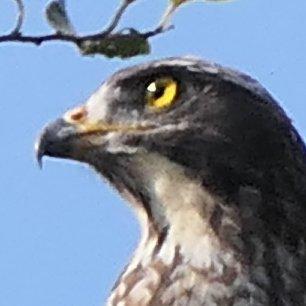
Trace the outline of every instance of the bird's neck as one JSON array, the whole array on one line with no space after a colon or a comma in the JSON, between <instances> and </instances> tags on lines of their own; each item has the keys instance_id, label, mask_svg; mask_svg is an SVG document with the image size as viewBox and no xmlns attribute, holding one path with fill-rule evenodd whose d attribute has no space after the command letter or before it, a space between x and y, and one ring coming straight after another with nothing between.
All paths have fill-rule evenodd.
<instances>
[{"instance_id":1,"label":"bird's neck","mask_svg":"<svg viewBox=\"0 0 306 306\"><path fill-rule=\"evenodd\" d=\"M220 241L214 234L202 221L202 217L191 210L183 215L178 214L174 217L178 220L162 232L157 232L144 211L138 213L142 219L143 236L130 264L119 280L109 300L108 305L119 305L123 301L130 301L132 305L138 306L153 305L189 305L186 300L189 295L191 305L202 305L202 301L207 301L207 305L213 305L219 298L231 300L235 293L247 281L242 262L237 259L233 250L221 245Z\"/></svg>"},{"instance_id":2,"label":"bird's neck","mask_svg":"<svg viewBox=\"0 0 306 306\"><path fill-rule=\"evenodd\" d=\"M224 213L220 215L218 211L220 207L217 199L210 195L197 180L186 176L182 168L163 159L158 156L146 156L138 159L137 164L141 169L138 179L148 192L150 212L143 206L135 205L135 209L142 227L142 239L129 266L121 277L110 299L109 305L119 305L119 301L129 299L132 305L172 305L171 298L181 295L182 299L186 298L185 292L194 293L194 299L208 299L215 296L217 292L212 292L211 284L218 283L223 295L230 297L234 290L246 281L242 264L238 259L234 250L221 241L214 227L228 227L237 232L238 225Z\"/></svg>"}]
</instances>

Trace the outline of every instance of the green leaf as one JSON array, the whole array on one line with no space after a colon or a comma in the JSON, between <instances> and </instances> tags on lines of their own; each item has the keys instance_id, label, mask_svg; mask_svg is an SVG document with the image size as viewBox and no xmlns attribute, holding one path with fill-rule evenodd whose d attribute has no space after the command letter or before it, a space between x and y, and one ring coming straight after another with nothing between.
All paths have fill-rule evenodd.
<instances>
[{"instance_id":1,"label":"green leaf","mask_svg":"<svg viewBox=\"0 0 306 306\"><path fill-rule=\"evenodd\" d=\"M133 57L139 55L150 54L150 45L146 38L136 34L133 35L129 34L117 34L119 35L108 37L110 38L104 38L99 41L89 40L81 44L79 48L83 55L93 55L98 54L103 55L109 58L117 57L122 58L128 58Z\"/></svg>"}]
</instances>

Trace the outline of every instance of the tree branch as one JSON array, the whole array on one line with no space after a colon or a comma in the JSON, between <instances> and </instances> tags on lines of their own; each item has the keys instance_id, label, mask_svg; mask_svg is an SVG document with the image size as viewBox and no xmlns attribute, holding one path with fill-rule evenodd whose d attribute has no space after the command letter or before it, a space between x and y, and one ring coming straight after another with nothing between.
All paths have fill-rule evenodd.
<instances>
[{"instance_id":1,"label":"tree branch","mask_svg":"<svg viewBox=\"0 0 306 306\"><path fill-rule=\"evenodd\" d=\"M117 10L109 26L102 32L104 32L108 34L112 32L117 26L119 24L120 20L122 17L124 13L128 7L134 0L123 0L121 3L121 4Z\"/></svg>"},{"instance_id":2,"label":"tree branch","mask_svg":"<svg viewBox=\"0 0 306 306\"><path fill-rule=\"evenodd\" d=\"M14 42L34 44L38 46L46 42L57 41L68 42L77 46L83 55L87 55L102 54L109 57L115 57L115 56L124 58L142 54L146 54L150 52L150 46L148 42L148 39L163 33L173 28L169 24L174 10L168 7L157 27L150 31L144 32L140 32L135 29L128 29L131 31L125 32L121 31L113 32L118 25L123 15L132 2L137 0L122 0L121 4L116 11L110 23L104 31L88 35L78 35L80 34L58 32L54 34L42 35L35 36L31 35L22 35L21 30L24 20L25 12L24 5L22 0L14 0L18 6L18 13L16 26L9 34L0 36L0 43L10 42ZM58 0L54 0L53 2L55 5Z\"/></svg>"},{"instance_id":3,"label":"tree branch","mask_svg":"<svg viewBox=\"0 0 306 306\"><path fill-rule=\"evenodd\" d=\"M41 35L39 36L21 35L18 33L12 32L11 34L5 35L0 36L0 43L7 42L13 42L30 43L34 44L38 46L45 42L55 41L70 42L79 46L82 42L91 41L100 41L104 39L114 39L120 37L125 37L127 38L133 36L133 37L137 36L146 39L163 33L173 28L174 27L170 27L165 29L159 27L154 30L141 33L137 32L136 30L132 29L131 33L126 34L118 33L113 34L109 34L105 31L98 33L90 35L79 36L75 35L66 35L58 33L59 34Z\"/></svg>"},{"instance_id":4,"label":"tree branch","mask_svg":"<svg viewBox=\"0 0 306 306\"><path fill-rule=\"evenodd\" d=\"M169 27L171 19L174 13L177 8L177 5L176 5L171 2L169 6L166 9L163 15L157 28L159 28L163 29Z\"/></svg>"}]
</instances>

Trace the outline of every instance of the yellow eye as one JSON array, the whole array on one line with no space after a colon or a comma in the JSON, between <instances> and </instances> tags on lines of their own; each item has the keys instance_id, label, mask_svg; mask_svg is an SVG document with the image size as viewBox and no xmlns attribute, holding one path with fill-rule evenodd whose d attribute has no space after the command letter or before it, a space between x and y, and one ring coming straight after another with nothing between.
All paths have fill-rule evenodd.
<instances>
[{"instance_id":1,"label":"yellow eye","mask_svg":"<svg viewBox=\"0 0 306 306\"><path fill-rule=\"evenodd\" d=\"M174 103L176 98L178 89L178 85L176 81L171 78L162 78L150 83L147 87L146 97L147 99L148 106L156 109L160 109L168 107Z\"/></svg>"}]
</instances>

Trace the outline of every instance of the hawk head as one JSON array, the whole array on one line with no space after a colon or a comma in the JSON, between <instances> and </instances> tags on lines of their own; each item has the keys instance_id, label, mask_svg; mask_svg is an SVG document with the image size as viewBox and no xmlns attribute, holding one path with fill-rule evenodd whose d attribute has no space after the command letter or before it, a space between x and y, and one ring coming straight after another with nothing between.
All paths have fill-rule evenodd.
<instances>
[{"instance_id":1,"label":"hawk head","mask_svg":"<svg viewBox=\"0 0 306 306\"><path fill-rule=\"evenodd\" d=\"M217 305L232 305L233 298L246 303L257 298L257 292L262 292L261 300L271 304L287 294L285 287L279 294L275 292L275 283L282 283L281 269L275 270L277 247L284 247L284 254L301 250L305 235L305 205L300 204L305 198L305 149L302 141L283 111L263 87L246 75L208 62L190 58L171 58L140 65L120 71L109 78L88 100L85 104L65 113L61 118L46 126L37 143L37 156L40 163L43 155L72 159L89 164L114 185L124 197L132 203L143 224L144 236L143 241L130 267L121 278L121 283L127 288L114 291L113 304L128 298L136 305L143 288L137 286L149 267L170 280L170 284L181 277L182 292L193 292L200 301L225 301ZM144 289L151 290L147 301L155 300L156 305L170 305L175 291L161 294L162 277L151 279L154 285L148 281ZM221 284L229 290L209 291L212 285ZM179 267L187 273L175 274L173 266ZM205 289L196 287L205 283Z\"/></svg>"}]
</instances>

